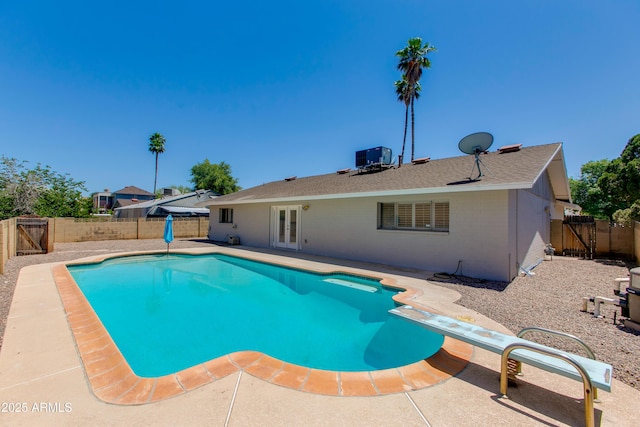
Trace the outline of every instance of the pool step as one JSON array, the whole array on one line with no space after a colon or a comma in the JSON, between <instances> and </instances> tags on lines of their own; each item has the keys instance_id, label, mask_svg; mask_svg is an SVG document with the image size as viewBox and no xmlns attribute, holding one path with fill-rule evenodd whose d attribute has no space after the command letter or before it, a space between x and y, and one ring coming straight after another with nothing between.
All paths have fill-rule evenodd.
<instances>
[{"instance_id":1,"label":"pool step","mask_svg":"<svg viewBox=\"0 0 640 427\"><path fill-rule=\"evenodd\" d=\"M359 290L372 293L376 292L378 289L377 287L373 286L366 285L342 279L329 278L322 281L342 286L348 287Z\"/></svg>"}]
</instances>

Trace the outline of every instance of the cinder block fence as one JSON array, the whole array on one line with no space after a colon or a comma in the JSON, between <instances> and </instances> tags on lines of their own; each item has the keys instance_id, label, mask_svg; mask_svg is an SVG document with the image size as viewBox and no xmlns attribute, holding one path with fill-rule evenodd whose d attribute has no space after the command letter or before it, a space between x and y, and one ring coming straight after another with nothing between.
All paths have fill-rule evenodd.
<instances>
[{"instance_id":1,"label":"cinder block fence","mask_svg":"<svg viewBox=\"0 0 640 427\"><path fill-rule=\"evenodd\" d=\"M63 243L110 240L151 239L159 239L163 238L165 218L110 219L98 218L81 219L69 218L48 218L47 241L45 251L49 252L54 249L54 243ZM17 231L16 218L0 221L0 274L4 274L4 266L7 260L17 254L16 243L19 234ZM208 234L209 218L203 217L195 218L174 218L173 229L175 238L206 238Z\"/></svg>"}]
</instances>

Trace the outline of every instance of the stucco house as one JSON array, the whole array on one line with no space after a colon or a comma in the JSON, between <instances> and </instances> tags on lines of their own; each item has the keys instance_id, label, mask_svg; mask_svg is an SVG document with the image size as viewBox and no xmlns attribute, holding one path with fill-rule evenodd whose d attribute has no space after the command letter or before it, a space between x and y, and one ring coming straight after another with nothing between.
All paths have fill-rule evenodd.
<instances>
[{"instance_id":1,"label":"stucco house","mask_svg":"<svg viewBox=\"0 0 640 427\"><path fill-rule=\"evenodd\" d=\"M434 160L422 159L418 162L371 171L343 169L330 174L300 178L291 177L226 195L205 203L211 209L209 232L210 240L235 242L235 235L241 244L256 247L268 247L339 258L453 273L494 280L509 281L543 259L545 246L550 240L550 223L552 219L562 219L564 209L571 201L562 143L526 147L510 146L480 155L483 176L477 177L474 155Z\"/></svg>"}]
</instances>

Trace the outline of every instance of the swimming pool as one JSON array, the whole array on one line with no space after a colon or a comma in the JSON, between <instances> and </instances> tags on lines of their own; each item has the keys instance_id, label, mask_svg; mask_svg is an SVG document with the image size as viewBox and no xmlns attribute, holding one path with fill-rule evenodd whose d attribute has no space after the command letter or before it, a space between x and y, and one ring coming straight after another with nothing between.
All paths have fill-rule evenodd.
<instances>
[{"instance_id":1,"label":"swimming pool","mask_svg":"<svg viewBox=\"0 0 640 427\"><path fill-rule=\"evenodd\" d=\"M272 265L222 254L194 255L171 254L134 256L111 259L99 263L68 266L69 271L135 373L142 377L155 377L172 373L233 352L249 350L258 351L286 362L311 368L341 371L369 371L403 366L427 358L439 350L443 342L443 337L388 315L387 311L395 306L392 297L400 290L387 288L374 279L344 274L322 274Z\"/></svg>"}]
</instances>

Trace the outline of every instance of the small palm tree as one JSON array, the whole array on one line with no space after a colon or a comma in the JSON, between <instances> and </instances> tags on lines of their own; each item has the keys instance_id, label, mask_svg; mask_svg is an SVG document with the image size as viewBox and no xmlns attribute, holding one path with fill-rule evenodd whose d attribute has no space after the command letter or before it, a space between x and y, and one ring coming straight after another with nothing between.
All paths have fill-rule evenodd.
<instances>
[{"instance_id":1,"label":"small palm tree","mask_svg":"<svg viewBox=\"0 0 640 427\"><path fill-rule=\"evenodd\" d=\"M161 134L156 132L150 136L149 141L149 151L155 154L155 172L154 187L153 192L155 195L156 190L158 171L158 155L165 152L165 146L166 140Z\"/></svg>"},{"instance_id":2,"label":"small palm tree","mask_svg":"<svg viewBox=\"0 0 640 427\"><path fill-rule=\"evenodd\" d=\"M436 48L427 42L423 43L420 37L410 38L407 46L396 52L396 56L400 58L397 68L402 71L407 83L407 89L410 100L412 132L412 149L411 160L414 160L415 140L414 131L415 127L414 116L414 101L417 97L418 92L416 88L422 75L423 68L430 68L430 61L427 57L428 53L436 50Z\"/></svg>"},{"instance_id":3,"label":"small palm tree","mask_svg":"<svg viewBox=\"0 0 640 427\"><path fill-rule=\"evenodd\" d=\"M400 159L404 159L404 153L405 149L407 132L408 124L408 119L409 107L413 98L418 99L421 91L421 86L419 82L416 84L414 89L415 93L413 97L412 97L412 89L409 85L405 75L403 74L402 79L393 83L396 88L396 93L398 97L398 101L405 103L405 115L404 130L402 147Z\"/></svg>"}]
</instances>

